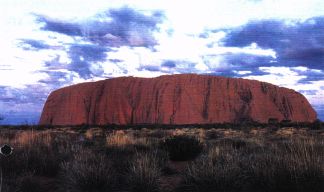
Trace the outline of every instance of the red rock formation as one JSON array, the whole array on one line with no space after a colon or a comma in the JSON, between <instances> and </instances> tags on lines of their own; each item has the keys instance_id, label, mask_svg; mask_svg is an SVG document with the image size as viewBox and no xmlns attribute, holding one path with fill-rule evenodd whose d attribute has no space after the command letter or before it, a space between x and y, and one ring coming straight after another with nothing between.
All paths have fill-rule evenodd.
<instances>
[{"instance_id":1,"label":"red rock formation","mask_svg":"<svg viewBox=\"0 0 324 192\"><path fill-rule=\"evenodd\" d=\"M46 102L39 124L67 125L86 124L178 124L201 124L231 122L237 122L246 119L262 122L267 122L269 118L275 118L279 120L289 120L297 122L309 122L314 121L317 117L316 113L304 96L294 90L283 88L267 83L251 80L189 74L182 75L170 75L153 78L122 77L89 83L84 83L63 88L55 91L51 93Z\"/></svg>"}]
</instances>

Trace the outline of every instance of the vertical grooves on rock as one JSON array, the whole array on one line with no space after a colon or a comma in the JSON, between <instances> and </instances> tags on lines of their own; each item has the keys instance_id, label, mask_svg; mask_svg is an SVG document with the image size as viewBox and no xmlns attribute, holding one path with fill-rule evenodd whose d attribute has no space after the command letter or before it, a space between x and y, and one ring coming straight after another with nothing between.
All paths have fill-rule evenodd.
<instances>
[{"instance_id":1,"label":"vertical grooves on rock","mask_svg":"<svg viewBox=\"0 0 324 192\"><path fill-rule=\"evenodd\" d=\"M86 115L86 122L84 123L88 124L90 123L89 121L90 115L90 111L91 107L90 109L91 105L91 97L90 95L90 99L86 98L83 98L84 108Z\"/></svg>"},{"instance_id":2,"label":"vertical grooves on rock","mask_svg":"<svg viewBox=\"0 0 324 192\"><path fill-rule=\"evenodd\" d=\"M158 101L157 105L158 109L157 122L158 124L162 124L163 123L164 115L163 107L162 105L164 100L163 99L164 97L162 96L166 95L165 93L169 85L169 83L167 82L160 82L161 86L161 89L159 89L158 94Z\"/></svg>"},{"instance_id":3,"label":"vertical grooves on rock","mask_svg":"<svg viewBox=\"0 0 324 192\"><path fill-rule=\"evenodd\" d=\"M211 84L211 80L213 79L209 78L208 78L206 90L206 92L203 105L202 117L206 120L208 119L209 104L210 98Z\"/></svg>"},{"instance_id":4,"label":"vertical grooves on rock","mask_svg":"<svg viewBox=\"0 0 324 192\"><path fill-rule=\"evenodd\" d=\"M292 114L292 109L291 104L290 104L288 99L286 99L288 98L284 96L282 99L282 110L281 110L283 114L285 119L290 119L290 118Z\"/></svg>"},{"instance_id":5,"label":"vertical grooves on rock","mask_svg":"<svg viewBox=\"0 0 324 192\"><path fill-rule=\"evenodd\" d=\"M174 120L177 109L179 109L180 103L181 92L182 92L181 88L179 84L177 84L174 90L173 97L173 102L172 100L173 106L172 113L170 117L170 124L174 123Z\"/></svg>"},{"instance_id":6,"label":"vertical grooves on rock","mask_svg":"<svg viewBox=\"0 0 324 192\"><path fill-rule=\"evenodd\" d=\"M268 91L268 87L266 83L262 82L261 83L261 89L264 94L266 94Z\"/></svg>"},{"instance_id":7,"label":"vertical grooves on rock","mask_svg":"<svg viewBox=\"0 0 324 192\"><path fill-rule=\"evenodd\" d=\"M111 79L94 83L85 83L60 89L53 92L49 97L44 107L40 122L42 124L65 125L73 125L82 123L97 124L134 124L138 123L181 124L217 123L232 122L238 119L245 118L261 122L268 122L268 118L276 118L280 121L286 118L294 122L313 121L317 118L316 113L304 96L289 89L283 88L267 83L261 83L257 81L249 80L186 74L187 75L172 75L149 79L129 77Z\"/></svg>"},{"instance_id":8,"label":"vertical grooves on rock","mask_svg":"<svg viewBox=\"0 0 324 192\"><path fill-rule=\"evenodd\" d=\"M102 99L102 97L104 93L105 87L105 83L102 83L99 87L98 95L95 96L94 106L93 109L92 114L92 118L91 122L88 123L95 124L96 124L97 121L98 123L97 117L99 116L98 105L102 102L100 102ZM104 112L103 116L105 120L106 122L107 120L107 119L105 114Z\"/></svg>"},{"instance_id":9,"label":"vertical grooves on rock","mask_svg":"<svg viewBox=\"0 0 324 192\"><path fill-rule=\"evenodd\" d=\"M155 94L155 109L156 113L155 118L155 123L158 123L159 115L159 90L157 90Z\"/></svg>"}]
</instances>

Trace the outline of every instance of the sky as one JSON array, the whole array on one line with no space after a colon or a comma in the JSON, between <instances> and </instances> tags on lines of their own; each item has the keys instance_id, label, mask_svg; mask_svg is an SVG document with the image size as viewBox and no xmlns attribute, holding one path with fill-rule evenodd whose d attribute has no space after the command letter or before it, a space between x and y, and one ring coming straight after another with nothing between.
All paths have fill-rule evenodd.
<instances>
[{"instance_id":1,"label":"sky","mask_svg":"<svg viewBox=\"0 0 324 192\"><path fill-rule=\"evenodd\" d=\"M324 0L201 0L197 1L167 0L0 0L0 124L37 124L44 104L50 92L59 88L77 83L93 81L122 76L154 77L167 74L196 73L258 80L293 89L303 94L317 111L319 119L324 120Z\"/></svg>"}]
</instances>

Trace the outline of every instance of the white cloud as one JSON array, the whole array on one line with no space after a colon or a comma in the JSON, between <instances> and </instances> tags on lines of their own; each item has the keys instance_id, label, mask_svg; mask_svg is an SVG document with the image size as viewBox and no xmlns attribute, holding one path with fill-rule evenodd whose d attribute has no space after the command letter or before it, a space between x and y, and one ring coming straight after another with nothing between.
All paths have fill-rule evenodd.
<instances>
[{"instance_id":1,"label":"white cloud","mask_svg":"<svg viewBox=\"0 0 324 192\"><path fill-rule=\"evenodd\" d=\"M223 57L228 54L242 54L269 57L277 59L277 53L271 49L263 49L255 43L243 48L223 46L221 40L226 37L226 31L210 32L216 29L219 30L224 28L241 26L252 20L273 19L284 19L288 25L294 25L298 22L316 16L322 16L324 12L324 0L264 0L260 1L242 0L203 0L199 1L171 0L123 0L31 0L26 1L16 0L0 0L0 35L1 39L0 48L1 52L0 59L0 86L7 86L20 89L32 84L37 84L39 80L50 79L49 75L39 71L48 69L45 65L45 61L57 61L60 65L50 67L52 71L67 72L73 84L88 81L94 81L109 77L130 76L152 77L167 74L192 72L201 73L214 72L221 69L228 69L232 68ZM97 14L115 7L128 6L140 11L156 10L156 9L164 11L166 19L160 26L160 31L153 33L158 43L153 50L141 47L119 47L107 53L107 61L93 63L90 69L95 72L103 70L104 74L100 77L94 77L87 79L83 79L75 72L67 70L71 61L67 52L69 44L81 43L86 44L80 37L73 37L53 32L39 30L42 24L36 23L34 14L43 15L50 18L86 24ZM269 73L268 75L256 76L251 71L239 70L233 72L251 79L255 79L298 90L317 90L317 95L304 95L314 104L323 104L324 92L320 87L324 85L324 81L313 81L306 85L298 82L306 77L305 72L321 73L322 71L300 66L295 68L281 67L261 67L260 70ZM48 50L30 51L19 48L16 44L22 39L31 39L44 41L44 43L52 47ZM161 64L167 60L175 61L177 66L173 68L162 67ZM112 40L117 37L108 34L105 38ZM156 67L159 71L149 71L147 67ZM206 38L199 37L203 33L208 33ZM120 62L112 62L108 59L122 60ZM29 106L21 103L22 110ZM139 41L133 38L134 45ZM57 80L64 82L62 78Z\"/></svg>"},{"instance_id":2,"label":"white cloud","mask_svg":"<svg viewBox=\"0 0 324 192\"><path fill-rule=\"evenodd\" d=\"M244 77L244 78L257 80L271 83L279 86L283 86L289 88L295 88L299 81L307 77L308 76L302 75L288 67L259 67L259 70L265 72L270 73L267 75L258 75L256 76L252 75Z\"/></svg>"},{"instance_id":3,"label":"white cloud","mask_svg":"<svg viewBox=\"0 0 324 192\"><path fill-rule=\"evenodd\" d=\"M314 81L307 83L300 83L299 81L308 77L306 75L302 75L303 72L308 71L313 72L312 70L307 68L308 67L291 67L293 68L285 67L258 67L261 71L269 73L268 75L261 75L257 76L253 75L246 76L243 78L257 80L267 82L280 86L296 90L296 91L300 90L305 91L316 91L315 95L311 94L307 94L307 92L303 93L306 98L308 99L311 104L316 105L322 105L324 96L324 90L320 87L323 86L324 82L323 80L319 81Z\"/></svg>"},{"instance_id":4,"label":"white cloud","mask_svg":"<svg viewBox=\"0 0 324 192\"><path fill-rule=\"evenodd\" d=\"M206 29L241 25L252 19L276 18L290 18L303 19L321 14L324 9L323 2L316 0L307 1L303 0L296 3L289 1L266 0L259 2L244 0L236 0L216 1L212 0L194 1L176 1L166 0L152 1L148 0L134 1L129 0L123 1L111 0L113 1L99 0L94 1L86 0L81 1L77 0L33 0L21 2L20 0L1 0L0 5L0 10L2 14L0 21L1 32L0 30L1 41L0 48L3 53L0 57L0 65L10 65L12 69L28 80L20 82L21 84L32 83L32 80L39 80L43 75L30 78L31 74L43 67L44 61L60 55L60 62L66 63L71 62L66 54L61 54L67 50L62 43L74 43L79 40L60 34L52 32L43 32L38 30L40 25L35 22L35 18L31 13L64 20L77 20L81 22L85 22L99 12L126 5L139 10L151 10L160 9L164 11L167 19L164 24L161 24L162 33L155 33L159 45L155 46L156 52L141 48L130 49L122 47L115 53L110 53L109 58L121 59L125 62L112 65L108 63L103 65L105 73L113 76L124 75L126 69L128 74L137 75L142 65L154 65L159 66L163 60L172 60L185 61L180 68L184 69L194 67L196 71L206 72L220 68L229 67L222 61L222 55L227 53L240 54L238 53L265 56L276 58L276 53L270 49L261 49L256 43L244 48L222 47L220 40L225 37L226 33L221 31L217 33L210 33L208 38L199 38L199 34ZM25 39L43 40L46 44L53 46L51 51L36 53L18 50L16 46L17 39ZM19 86L11 81L0 80L0 84ZM166 30L175 31L170 37ZM209 43L214 45L210 48L206 47ZM195 63L195 65L189 64L186 67L186 63ZM28 70L19 70L27 67ZM206 64L206 58L210 59Z\"/></svg>"},{"instance_id":5,"label":"white cloud","mask_svg":"<svg viewBox=\"0 0 324 192\"><path fill-rule=\"evenodd\" d=\"M274 18L283 19L293 19L304 20L308 18L320 15L323 15L324 9L324 2L320 0L265 0L258 2L247 0L211 0L191 1L179 0L177 1L167 0L155 1L153 3L149 3L145 7L146 0L145 3L133 3L133 5L148 8L161 8L165 10L166 14L170 21L169 23L170 27L183 34L195 34L201 32L205 29L211 29L229 27L239 26L244 24L251 20L268 19Z\"/></svg>"},{"instance_id":6,"label":"white cloud","mask_svg":"<svg viewBox=\"0 0 324 192\"><path fill-rule=\"evenodd\" d=\"M253 73L250 71L235 71L235 69L233 72L238 74L241 75L245 75Z\"/></svg>"}]
</instances>

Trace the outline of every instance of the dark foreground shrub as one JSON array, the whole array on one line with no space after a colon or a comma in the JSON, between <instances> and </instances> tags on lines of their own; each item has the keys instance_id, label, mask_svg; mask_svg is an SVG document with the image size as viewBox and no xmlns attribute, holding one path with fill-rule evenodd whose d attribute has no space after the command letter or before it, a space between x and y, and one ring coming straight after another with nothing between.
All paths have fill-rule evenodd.
<instances>
[{"instance_id":1,"label":"dark foreground shrub","mask_svg":"<svg viewBox=\"0 0 324 192\"><path fill-rule=\"evenodd\" d=\"M59 155L54 152L50 147L43 145L39 145L34 147L30 146L24 146L15 150L13 154L7 157L3 156L0 156L0 167L2 167L2 171L3 175L7 178L11 178L21 174L25 172L32 172L36 175L49 176L54 176L58 173L60 161L59 159Z\"/></svg>"},{"instance_id":2,"label":"dark foreground shrub","mask_svg":"<svg viewBox=\"0 0 324 192\"><path fill-rule=\"evenodd\" d=\"M114 169L119 173L122 174L126 173L128 171L129 163L128 159L129 160L133 159L133 158L135 154L135 148L132 146L118 147L120 146L108 146L104 148L104 153L105 155L113 164Z\"/></svg>"},{"instance_id":3,"label":"dark foreground shrub","mask_svg":"<svg viewBox=\"0 0 324 192\"><path fill-rule=\"evenodd\" d=\"M62 187L63 191L76 192L94 192L109 191L113 190L116 185L115 181L116 173L110 160L103 155L93 153L89 151L82 151L77 154L68 162L62 163L62 170L61 175Z\"/></svg>"},{"instance_id":4,"label":"dark foreground shrub","mask_svg":"<svg viewBox=\"0 0 324 192\"><path fill-rule=\"evenodd\" d=\"M37 177L36 179L32 173L27 173L19 178L18 179L18 191L21 192L40 192L44 191L44 190L41 185L41 183L38 179Z\"/></svg>"},{"instance_id":5,"label":"dark foreground shrub","mask_svg":"<svg viewBox=\"0 0 324 192\"><path fill-rule=\"evenodd\" d=\"M196 138L187 136L180 135L178 136L174 136L166 139L160 143L160 148L165 149L168 153L170 159L176 161L183 161L190 160L195 158L202 152L203 148L203 144Z\"/></svg>"},{"instance_id":6,"label":"dark foreground shrub","mask_svg":"<svg viewBox=\"0 0 324 192\"><path fill-rule=\"evenodd\" d=\"M207 192L230 191L239 191L240 183L242 179L240 174L241 170L237 158L239 158L239 154L233 150L233 151L224 152L219 150L218 148L214 148L207 153L203 155L189 165L185 173L185 179L181 186L178 189L178 191Z\"/></svg>"},{"instance_id":7,"label":"dark foreground shrub","mask_svg":"<svg viewBox=\"0 0 324 192\"><path fill-rule=\"evenodd\" d=\"M134 159L131 163L129 172L128 177L128 182L129 190L133 192L156 192L160 191L160 181L161 171L167 160L167 156L162 154L157 151L150 151L152 152L138 153L136 154Z\"/></svg>"}]
</instances>

